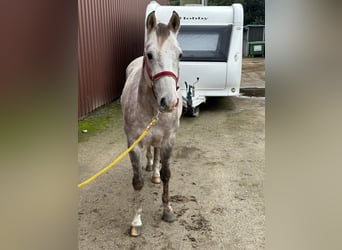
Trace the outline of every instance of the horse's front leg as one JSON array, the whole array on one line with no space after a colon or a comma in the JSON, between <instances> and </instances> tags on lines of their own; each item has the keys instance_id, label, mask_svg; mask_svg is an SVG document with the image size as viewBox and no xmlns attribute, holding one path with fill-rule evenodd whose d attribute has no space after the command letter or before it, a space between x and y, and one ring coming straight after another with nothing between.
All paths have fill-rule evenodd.
<instances>
[{"instance_id":1,"label":"horse's front leg","mask_svg":"<svg viewBox=\"0 0 342 250\"><path fill-rule=\"evenodd\" d=\"M160 175L161 179L163 182L163 192L162 196L163 208L163 214L162 219L167 222L172 222L176 220L176 216L175 216L172 208L169 201L169 182L171 175L171 173L169 165L169 161L172 151L172 145L169 145L169 144L161 148L161 161L162 167L161 165Z\"/></svg>"},{"instance_id":2,"label":"horse's front leg","mask_svg":"<svg viewBox=\"0 0 342 250\"><path fill-rule=\"evenodd\" d=\"M130 235L135 237L140 235L142 230L142 223L141 218L142 208L142 204L141 191L143 187L144 183L142 171L141 159L140 154L141 156L141 150L139 147L135 147L129 154L133 170L133 178L132 183L134 190L134 198L133 202L135 213L134 218L131 224L130 233Z\"/></svg>"}]
</instances>

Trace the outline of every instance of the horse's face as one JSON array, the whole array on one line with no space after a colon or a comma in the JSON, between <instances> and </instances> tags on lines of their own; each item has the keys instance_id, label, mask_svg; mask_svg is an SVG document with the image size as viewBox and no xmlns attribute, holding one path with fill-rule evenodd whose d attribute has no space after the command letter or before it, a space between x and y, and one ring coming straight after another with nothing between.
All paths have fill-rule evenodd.
<instances>
[{"instance_id":1,"label":"horse's face","mask_svg":"<svg viewBox=\"0 0 342 250\"><path fill-rule=\"evenodd\" d=\"M144 56L145 56L145 74L149 77L152 89L156 98L160 111L164 111L171 112L178 106L179 100L177 92L178 85L179 63L179 58L181 57L182 53L181 49L177 40L177 36L180 26L180 21L177 13L173 12L168 25L157 23L154 11L148 17L146 23L146 36Z\"/></svg>"}]
</instances>

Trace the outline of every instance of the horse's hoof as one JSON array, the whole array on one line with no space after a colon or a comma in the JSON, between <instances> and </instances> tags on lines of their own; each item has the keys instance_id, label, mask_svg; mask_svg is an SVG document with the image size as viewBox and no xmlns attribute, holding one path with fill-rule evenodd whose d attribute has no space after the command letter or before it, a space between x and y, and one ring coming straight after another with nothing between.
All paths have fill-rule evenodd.
<instances>
[{"instance_id":1,"label":"horse's hoof","mask_svg":"<svg viewBox=\"0 0 342 250\"><path fill-rule=\"evenodd\" d=\"M146 165L146 166L145 170L149 172L151 172L153 170L152 165Z\"/></svg>"},{"instance_id":2,"label":"horse's hoof","mask_svg":"<svg viewBox=\"0 0 342 250\"><path fill-rule=\"evenodd\" d=\"M152 177L151 180L152 183L156 184L160 184L161 182L161 181L160 177Z\"/></svg>"},{"instance_id":3,"label":"horse's hoof","mask_svg":"<svg viewBox=\"0 0 342 250\"><path fill-rule=\"evenodd\" d=\"M164 212L162 217L162 221L163 220L170 223L174 222L177 218L176 217L173 213L169 212Z\"/></svg>"},{"instance_id":4,"label":"horse's hoof","mask_svg":"<svg viewBox=\"0 0 342 250\"><path fill-rule=\"evenodd\" d=\"M130 231L130 236L135 237L137 237L141 235L142 230L142 226L131 226Z\"/></svg>"}]
</instances>

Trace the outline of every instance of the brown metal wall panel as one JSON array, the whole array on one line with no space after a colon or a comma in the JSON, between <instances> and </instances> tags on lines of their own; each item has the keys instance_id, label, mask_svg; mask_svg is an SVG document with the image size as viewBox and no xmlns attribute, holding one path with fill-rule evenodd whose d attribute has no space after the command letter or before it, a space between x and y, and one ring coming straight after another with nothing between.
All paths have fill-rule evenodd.
<instances>
[{"instance_id":1,"label":"brown metal wall panel","mask_svg":"<svg viewBox=\"0 0 342 250\"><path fill-rule=\"evenodd\" d=\"M79 76L78 117L81 118L95 109L118 98L121 94L125 79L125 70L128 64L135 58L142 55L143 51L144 31L144 21L145 9L150 0L78 0L79 27L78 34L78 74ZM168 4L168 0L158 1L162 5Z\"/></svg>"}]
</instances>

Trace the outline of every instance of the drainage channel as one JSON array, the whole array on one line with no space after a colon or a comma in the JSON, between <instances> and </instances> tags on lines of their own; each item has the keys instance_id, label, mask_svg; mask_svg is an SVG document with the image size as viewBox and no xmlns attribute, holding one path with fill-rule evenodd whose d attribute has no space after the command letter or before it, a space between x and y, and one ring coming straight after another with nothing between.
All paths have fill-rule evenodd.
<instances>
[{"instance_id":1,"label":"drainage channel","mask_svg":"<svg viewBox=\"0 0 342 250\"><path fill-rule=\"evenodd\" d=\"M240 88L240 96L245 97L265 97L265 88L260 88L252 87L250 88Z\"/></svg>"}]
</instances>

